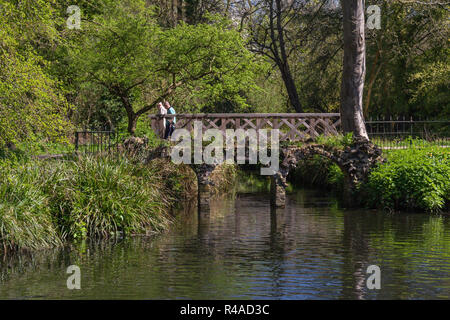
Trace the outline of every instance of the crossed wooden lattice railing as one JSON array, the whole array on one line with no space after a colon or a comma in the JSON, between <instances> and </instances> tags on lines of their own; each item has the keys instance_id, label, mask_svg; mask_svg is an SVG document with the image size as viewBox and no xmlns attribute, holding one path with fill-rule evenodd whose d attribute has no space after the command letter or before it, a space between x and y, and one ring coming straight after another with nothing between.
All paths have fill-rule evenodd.
<instances>
[{"instance_id":1,"label":"crossed wooden lattice railing","mask_svg":"<svg viewBox=\"0 0 450 320\"><path fill-rule=\"evenodd\" d=\"M176 117L177 121L176 128L184 128L190 131L193 130L194 121L201 121L203 130L212 129L219 129L225 135L225 129L254 129L257 131L260 129L280 129L280 141L301 141L310 138L315 138L321 135L337 135L340 129L340 113L283 113L261 114L237 114L233 113L219 114L203 114L188 114L164 115L165 118L171 118ZM152 128L156 128L159 120L160 122L163 116L159 115L150 115L149 117L152 123Z\"/></svg>"}]
</instances>

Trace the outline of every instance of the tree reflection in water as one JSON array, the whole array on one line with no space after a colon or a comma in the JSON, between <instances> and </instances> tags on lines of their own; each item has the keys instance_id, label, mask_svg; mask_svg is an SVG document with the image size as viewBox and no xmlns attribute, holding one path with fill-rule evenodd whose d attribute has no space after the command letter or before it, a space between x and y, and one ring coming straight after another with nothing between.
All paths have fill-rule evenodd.
<instances>
[{"instance_id":1,"label":"tree reflection in water","mask_svg":"<svg viewBox=\"0 0 450 320\"><path fill-rule=\"evenodd\" d=\"M141 299L172 299L179 298L202 299L257 298L294 299L341 299L450 298L450 225L448 216L431 216L424 214L389 214L374 211L338 209L335 200L324 192L297 190L289 195L286 209L274 209L270 207L267 189L246 191L241 189L236 195L213 200L209 212L198 212L195 203L185 203L184 209L176 213L176 221L169 232L152 238L139 236L105 241L91 241L61 249L29 253L1 258L0 274L0 298L65 298L101 299L108 298ZM80 266L82 275L81 290L70 291L66 287L66 268L73 264ZM381 268L381 290L366 289L367 267L373 263Z\"/></svg>"}]
</instances>

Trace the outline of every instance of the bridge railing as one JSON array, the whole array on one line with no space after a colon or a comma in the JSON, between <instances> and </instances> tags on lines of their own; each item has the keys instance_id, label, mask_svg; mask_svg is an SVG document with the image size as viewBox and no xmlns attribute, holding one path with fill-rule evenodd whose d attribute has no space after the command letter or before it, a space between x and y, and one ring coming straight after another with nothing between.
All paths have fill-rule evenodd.
<instances>
[{"instance_id":1,"label":"bridge railing","mask_svg":"<svg viewBox=\"0 0 450 320\"><path fill-rule=\"evenodd\" d=\"M340 113L281 113L261 114L257 113L247 114L243 114L227 113L223 114L211 113L201 113L197 114L157 115L149 115L152 124L152 128L157 128L158 122L163 119L176 117L177 121L176 129L183 128L193 132L193 125L195 121L201 121L203 131L210 129L218 129L225 135L226 129L254 129L257 131L261 129L280 129L280 141L301 141L310 138L315 138L321 135L335 135L339 133L340 129Z\"/></svg>"}]
</instances>

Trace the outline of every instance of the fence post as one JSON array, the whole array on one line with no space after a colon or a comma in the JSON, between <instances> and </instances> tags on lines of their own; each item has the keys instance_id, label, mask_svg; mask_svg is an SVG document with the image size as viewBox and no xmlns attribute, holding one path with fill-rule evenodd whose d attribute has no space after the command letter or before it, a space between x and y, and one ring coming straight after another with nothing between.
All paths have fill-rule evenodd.
<instances>
[{"instance_id":1,"label":"fence post","mask_svg":"<svg viewBox=\"0 0 450 320\"><path fill-rule=\"evenodd\" d=\"M75 133L75 151L78 151L79 141L79 133L77 130Z\"/></svg>"},{"instance_id":2,"label":"fence post","mask_svg":"<svg viewBox=\"0 0 450 320\"><path fill-rule=\"evenodd\" d=\"M414 117L410 116L410 131L411 137L410 142L410 146L411 148L413 144L412 140L413 142L412 138L413 140L413 118Z\"/></svg>"}]
</instances>

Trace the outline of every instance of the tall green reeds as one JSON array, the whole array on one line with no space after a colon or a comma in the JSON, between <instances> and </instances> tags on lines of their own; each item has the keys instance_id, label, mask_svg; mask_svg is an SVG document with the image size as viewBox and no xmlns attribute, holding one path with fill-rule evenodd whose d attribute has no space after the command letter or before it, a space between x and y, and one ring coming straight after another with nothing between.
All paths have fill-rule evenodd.
<instances>
[{"instance_id":1,"label":"tall green reeds","mask_svg":"<svg viewBox=\"0 0 450 320\"><path fill-rule=\"evenodd\" d=\"M52 213L57 219L63 237L76 238L82 237L111 236L119 234L154 233L166 229L169 221L165 213L169 203L169 196L164 193L164 182L155 167L136 164L131 164L126 160L115 160L104 158L84 158L78 161L59 162L45 168L43 187L50 200Z\"/></svg>"},{"instance_id":2,"label":"tall green reeds","mask_svg":"<svg viewBox=\"0 0 450 320\"><path fill-rule=\"evenodd\" d=\"M43 248L55 246L61 244L61 240L55 226L49 205L49 198L42 190L40 181L41 177L39 168L31 164L13 165L9 163L5 163L0 166L0 250L7 251L11 251L18 248L31 249Z\"/></svg>"},{"instance_id":3,"label":"tall green reeds","mask_svg":"<svg viewBox=\"0 0 450 320\"><path fill-rule=\"evenodd\" d=\"M174 186L178 185L182 188L186 179L186 168L177 167L168 162L153 162L147 165L132 163L125 159L97 158L84 157L73 161L27 161L21 164L6 162L0 165L0 250L32 249L50 247L60 245L63 240L90 237L106 237L119 235L152 234L166 230L171 221L168 210L175 199L184 195L183 190L174 190Z\"/></svg>"}]
</instances>

